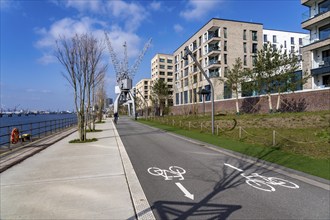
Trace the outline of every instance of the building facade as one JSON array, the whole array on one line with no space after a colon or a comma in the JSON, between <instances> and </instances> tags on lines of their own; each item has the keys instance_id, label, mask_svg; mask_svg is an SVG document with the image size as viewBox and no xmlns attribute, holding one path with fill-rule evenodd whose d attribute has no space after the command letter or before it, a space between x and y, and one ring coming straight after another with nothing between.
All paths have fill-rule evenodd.
<instances>
[{"instance_id":1,"label":"building facade","mask_svg":"<svg viewBox=\"0 0 330 220\"><path fill-rule=\"evenodd\" d=\"M310 33L309 38L304 42L304 46L302 47L303 71L308 73L312 76L309 80L304 86L304 89L319 89L327 87L330 87L330 0L301 0L301 4L308 7L308 11L304 15L303 20L301 24L302 28L308 30Z\"/></svg>"},{"instance_id":2,"label":"building facade","mask_svg":"<svg viewBox=\"0 0 330 220\"><path fill-rule=\"evenodd\" d=\"M142 111L143 109L147 109L152 105L151 98L151 79L142 79L137 83L135 87L136 91L136 97L138 98L137 105L136 107L137 111Z\"/></svg>"},{"instance_id":3,"label":"building facade","mask_svg":"<svg viewBox=\"0 0 330 220\"><path fill-rule=\"evenodd\" d=\"M165 81L169 89L169 99L166 101L165 106L173 106L173 97L172 99L173 93L173 86L174 66L174 60L173 55L169 54L164 54L158 53L152 58L151 63L151 86L156 80L160 80Z\"/></svg>"},{"instance_id":4,"label":"building facade","mask_svg":"<svg viewBox=\"0 0 330 220\"><path fill-rule=\"evenodd\" d=\"M263 25L260 23L245 22L213 18L200 29L191 37L178 48L174 52L175 67L174 76L175 85L174 88L174 106L193 104L206 101L210 101L210 95L200 91L210 91L210 87L202 73L198 68L191 57L186 60L183 59L185 46L188 46L192 52L194 57L199 61L204 71L210 79L214 87L214 100L220 100L226 98L231 98L231 92L222 80L226 75L227 70L235 63L236 58L241 58L244 68L252 68L254 60L256 57L257 50L261 49L263 44Z\"/></svg>"}]
</instances>

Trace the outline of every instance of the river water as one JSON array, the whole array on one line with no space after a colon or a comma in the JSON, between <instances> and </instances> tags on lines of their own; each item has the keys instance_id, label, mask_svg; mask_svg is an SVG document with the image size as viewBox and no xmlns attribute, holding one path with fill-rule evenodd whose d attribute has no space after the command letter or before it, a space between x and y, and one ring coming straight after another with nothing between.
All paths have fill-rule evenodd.
<instances>
[{"instance_id":1,"label":"river water","mask_svg":"<svg viewBox=\"0 0 330 220\"><path fill-rule=\"evenodd\" d=\"M43 129L52 129L61 127L64 124L57 122L63 119L75 119L77 118L76 114L41 114L33 115L35 114L26 115L22 114L21 116L15 115L11 116L13 117L8 117L7 115L3 115L0 119L0 147L4 142L8 141L8 131L10 131L15 127L19 129L27 131L32 128L34 129L32 133L32 135L38 132L43 132ZM37 129L38 125L40 127L45 126L45 128ZM50 127L51 124L55 126ZM29 133L31 132L27 132L25 133Z\"/></svg>"}]
</instances>

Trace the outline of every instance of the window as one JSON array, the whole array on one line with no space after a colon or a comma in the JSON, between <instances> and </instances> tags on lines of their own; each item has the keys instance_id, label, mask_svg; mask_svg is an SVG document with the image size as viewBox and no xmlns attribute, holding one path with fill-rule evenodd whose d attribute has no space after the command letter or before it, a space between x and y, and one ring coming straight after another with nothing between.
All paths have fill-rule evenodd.
<instances>
[{"instance_id":1,"label":"window","mask_svg":"<svg viewBox=\"0 0 330 220\"><path fill-rule=\"evenodd\" d=\"M188 91L184 91L184 104L187 104L188 102Z\"/></svg>"},{"instance_id":2,"label":"window","mask_svg":"<svg viewBox=\"0 0 330 220\"><path fill-rule=\"evenodd\" d=\"M243 49L244 53L247 53L247 44L245 43L243 43Z\"/></svg>"},{"instance_id":3,"label":"window","mask_svg":"<svg viewBox=\"0 0 330 220\"><path fill-rule=\"evenodd\" d=\"M160 58L159 61L160 62L165 62L165 59L164 58Z\"/></svg>"},{"instance_id":4,"label":"window","mask_svg":"<svg viewBox=\"0 0 330 220\"><path fill-rule=\"evenodd\" d=\"M243 30L243 40L244 40L248 39L246 37L246 30Z\"/></svg>"},{"instance_id":5,"label":"window","mask_svg":"<svg viewBox=\"0 0 330 220\"><path fill-rule=\"evenodd\" d=\"M232 92L229 85L226 83L224 85L224 99L227 99L232 98Z\"/></svg>"},{"instance_id":6,"label":"window","mask_svg":"<svg viewBox=\"0 0 330 220\"><path fill-rule=\"evenodd\" d=\"M168 71L167 76L173 76L173 72L169 72Z\"/></svg>"},{"instance_id":7,"label":"window","mask_svg":"<svg viewBox=\"0 0 330 220\"><path fill-rule=\"evenodd\" d=\"M254 67L255 65L257 60L257 56L252 56L252 63Z\"/></svg>"},{"instance_id":8,"label":"window","mask_svg":"<svg viewBox=\"0 0 330 220\"><path fill-rule=\"evenodd\" d=\"M294 53L295 51L295 46L291 46L291 53Z\"/></svg>"},{"instance_id":9,"label":"window","mask_svg":"<svg viewBox=\"0 0 330 220\"><path fill-rule=\"evenodd\" d=\"M319 11L319 13L324 13L330 11L330 2L328 1L324 1L322 2L318 5Z\"/></svg>"},{"instance_id":10,"label":"window","mask_svg":"<svg viewBox=\"0 0 330 220\"><path fill-rule=\"evenodd\" d=\"M273 35L273 43L277 43L277 39L276 35Z\"/></svg>"},{"instance_id":11,"label":"window","mask_svg":"<svg viewBox=\"0 0 330 220\"><path fill-rule=\"evenodd\" d=\"M224 41L224 51L227 51L227 41Z\"/></svg>"},{"instance_id":12,"label":"window","mask_svg":"<svg viewBox=\"0 0 330 220\"><path fill-rule=\"evenodd\" d=\"M264 42L265 42L269 41L267 39L267 34L264 34Z\"/></svg>"},{"instance_id":13,"label":"window","mask_svg":"<svg viewBox=\"0 0 330 220\"><path fill-rule=\"evenodd\" d=\"M205 101L210 101L211 99L211 95L209 92L206 96L205 94ZM210 91L211 89L210 85L206 85L205 88L205 90Z\"/></svg>"},{"instance_id":14,"label":"window","mask_svg":"<svg viewBox=\"0 0 330 220\"><path fill-rule=\"evenodd\" d=\"M197 83L197 75L196 73L193 77L193 83Z\"/></svg>"},{"instance_id":15,"label":"window","mask_svg":"<svg viewBox=\"0 0 330 220\"><path fill-rule=\"evenodd\" d=\"M184 104L182 103L183 99L183 92L181 92L180 95L181 104Z\"/></svg>"},{"instance_id":16,"label":"window","mask_svg":"<svg viewBox=\"0 0 330 220\"><path fill-rule=\"evenodd\" d=\"M160 70L159 75L165 75L165 72L161 71Z\"/></svg>"},{"instance_id":17,"label":"window","mask_svg":"<svg viewBox=\"0 0 330 220\"><path fill-rule=\"evenodd\" d=\"M197 91L195 87L193 90L193 97L194 95L193 102L196 103L197 101Z\"/></svg>"},{"instance_id":18,"label":"window","mask_svg":"<svg viewBox=\"0 0 330 220\"><path fill-rule=\"evenodd\" d=\"M227 38L227 28L224 27L223 30L224 34L224 38Z\"/></svg>"},{"instance_id":19,"label":"window","mask_svg":"<svg viewBox=\"0 0 330 220\"><path fill-rule=\"evenodd\" d=\"M173 79L168 78L167 81L169 82L173 82Z\"/></svg>"},{"instance_id":20,"label":"window","mask_svg":"<svg viewBox=\"0 0 330 220\"><path fill-rule=\"evenodd\" d=\"M148 83L148 81L144 81L144 84L147 85Z\"/></svg>"},{"instance_id":21,"label":"window","mask_svg":"<svg viewBox=\"0 0 330 220\"><path fill-rule=\"evenodd\" d=\"M175 100L177 106L179 103L179 93L176 93Z\"/></svg>"},{"instance_id":22,"label":"window","mask_svg":"<svg viewBox=\"0 0 330 220\"><path fill-rule=\"evenodd\" d=\"M224 54L224 64L227 64L227 54Z\"/></svg>"},{"instance_id":23,"label":"window","mask_svg":"<svg viewBox=\"0 0 330 220\"><path fill-rule=\"evenodd\" d=\"M189 90L189 103L192 103L192 90Z\"/></svg>"},{"instance_id":24,"label":"window","mask_svg":"<svg viewBox=\"0 0 330 220\"><path fill-rule=\"evenodd\" d=\"M165 65L160 65L159 68L161 69L165 69Z\"/></svg>"},{"instance_id":25,"label":"window","mask_svg":"<svg viewBox=\"0 0 330 220\"><path fill-rule=\"evenodd\" d=\"M246 67L247 63L247 55L244 55L243 63Z\"/></svg>"},{"instance_id":26,"label":"window","mask_svg":"<svg viewBox=\"0 0 330 220\"><path fill-rule=\"evenodd\" d=\"M330 38L330 24L328 24L324 26L319 28L319 39L322 40L329 38Z\"/></svg>"},{"instance_id":27,"label":"window","mask_svg":"<svg viewBox=\"0 0 330 220\"><path fill-rule=\"evenodd\" d=\"M173 63L173 60L169 59L168 58L167 63Z\"/></svg>"},{"instance_id":28,"label":"window","mask_svg":"<svg viewBox=\"0 0 330 220\"><path fill-rule=\"evenodd\" d=\"M168 66L167 68L171 70L173 69L173 66Z\"/></svg>"},{"instance_id":29,"label":"window","mask_svg":"<svg viewBox=\"0 0 330 220\"><path fill-rule=\"evenodd\" d=\"M257 31L252 31L252 39L253 41L257 41Z\"/></svg>"},{"instance_id":30,"label":"window","mask_svg":"<svg viewBox=\"0 0 330 220\"><path fill-rule=\"evenodd\" d=\"M303 45L302 40L302 38L299 38L299 45Z\"/></svg>"},{"instance_id":31,"label":"window","mask_svg":"<svg viewBox=\"0 0 330 220\"><path fill-rule=\"evenodd\" d=\"M225 67L224 70L224 77L227 77L228 71L228 67Z\"/></svg>"},{"instance_id":32,"label":"window","mask_svg":"<svg viewBox=\"0 0 330 220\"><path fill-rule=\"evenodd\" d=\"M277 48L276 44L274 44L272 45L273 49L274 50L278 49Z\"/></svg>"},{"instance_id":33,"label":"window","mask_svg":"<svg viewBox=\"0 0 330 220\"><path fill-rule=\"evenodd\" d=\"M257 43L253 43L252 46L252 53L257 53Z\"/></svg>"},{"instance_id":34,"label":"window","mask_svg":"<svg viewBox=\"0 0 330 220\"><path fill-rule=\"evenodd\" d=\"M144 86L144 89L147 90L148 90L148 86Z\"/></svg>"},{"instance_id":35,"label":"window","mask_svg":"<svg viewBox=\"0 0 330 220\"><path fill-rule=\"evenodd\" d=\"M284 48L287 48L286 41L284 41Z\"/></svg>"},{"instance_id":36,"label":"window","mask_svg":"<svg viewBox=\"0 0 330 220\"><path fill-rule=\"evenodd\" d=\"M291 37L291 44L294 44L294 37Z\"/></svg>"},{"instance_id":37,"label":"window","mask_svg":"<svg viewBox=\"0 0 330 220\"><path fill-rule=\"evenodd\" d=\"M188 78L185 78L184 81L184 86L188 86Z\"/></svg>"}]
</instances>

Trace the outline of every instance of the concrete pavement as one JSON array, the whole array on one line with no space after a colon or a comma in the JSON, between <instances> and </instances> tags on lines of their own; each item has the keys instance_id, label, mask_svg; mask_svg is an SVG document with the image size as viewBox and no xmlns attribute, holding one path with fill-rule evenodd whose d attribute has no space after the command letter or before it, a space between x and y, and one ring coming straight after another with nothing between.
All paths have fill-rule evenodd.
<instances>
[{"instance_id":1,"label":"concrete pavement","mask_svg":"<svg viewBox=\"0 0 330 220\"><path fill-rule=\"evenodd\" d=\"M86 137L91 138L95 137L99 141L80 144L69 144L69 140L78 138L77 131L40 152L3 172L0 176L1 180L0 219L137 219L153 219L154 217L125 149L111 119L107 119L105 124L97 124L96 128L103 131L88 133Z\"/></svg>"}]
</instances>

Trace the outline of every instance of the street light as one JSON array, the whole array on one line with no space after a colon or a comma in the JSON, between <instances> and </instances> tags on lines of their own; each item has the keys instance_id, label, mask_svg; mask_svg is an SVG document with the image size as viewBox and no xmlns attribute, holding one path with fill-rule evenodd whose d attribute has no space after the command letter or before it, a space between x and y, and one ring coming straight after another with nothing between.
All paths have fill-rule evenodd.
<instances>
[{"instance_id":1,"label":"street light","mask_svg":"<svg viewBox=\"0 0 330 220\"><path fill-rule=\"evenodd\" d=\"M184 50L184 54L183 58L184 60L188 60L188 55L190 55L192 59L193 59L195 63L202 73L210 85L211 89L211 101L212 107L211 105L212 110L212 114L211 118L212 124L212 134L214 134L214 88L212 83L207 75L200 64L197 60L193 55L188 46L186 46Z\"/></svg>"}]
</instances>

